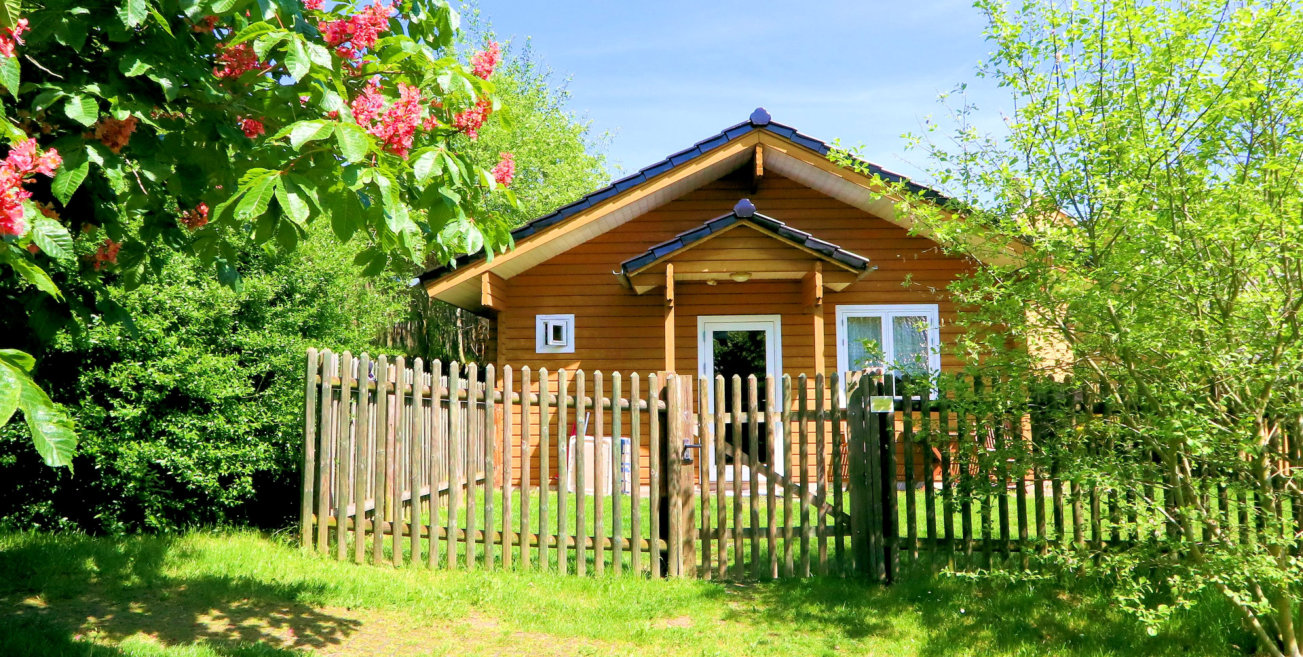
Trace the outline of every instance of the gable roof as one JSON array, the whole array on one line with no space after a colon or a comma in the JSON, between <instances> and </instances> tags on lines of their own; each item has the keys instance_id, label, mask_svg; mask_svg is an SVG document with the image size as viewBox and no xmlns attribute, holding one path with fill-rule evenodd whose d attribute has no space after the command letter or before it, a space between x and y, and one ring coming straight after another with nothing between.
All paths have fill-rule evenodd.
<instances>
[{"instance_id":1,"label":"gable roof","mask_svg":"<svg viewBox=\"0 0 1303 657\"><path fill-rule=\"evenodd\" d=\"M736 169L751 159L754 147L763 147L765 169L909 229L915 227L915 218L899 213L892 198L883 197L875 185L875 179L902 184L909 190L942 205L951 199L937 190L909 181L906 177L867 162L857 161L867 174L835 164L826 158L832 148L826 143L803 134L796 129L773 121L766 110L759 108L746 120L677 153L512 231L514 248L488 259L483 251L459 256L447 265L432 269L417 277L430 295L471 310L479 308L481 275L489 272L507 279Z\"/></svg>"},{"instance_id":2,"label":"gable roof","mask_svg":"<svg viewBox=\"0 0 1303 657\"><path fill-rule=\"evenodd\" d=\"M774 121L764 108L756 108L747 120L732 126L687 148L670 155L658 162L641 169L546 215L531 221L511 231L513 241L518 242L562 221L605 200L697 159L713 150L756 131L765 131L808 149L826 158L832 147L822 141L801 133L794 128ZM949 197L934 189L913 182L901 175L871 163L860 161L871 174L892 183L903 183L912 191L941 203L948 201ZM458 256L449 264L431 269L420 275L417 280L426 283L467 265L485 259L485 251Z\"/></svg>"},{"instance_id":3,"label":"gable roof","mask_svg":"<svg viewBox=\"0 0 1303 657\"><path fill-rule=\"evenodd\" d=\"M636 274L654 264L692 247L704 239L741 225L747 225L761 232L813 253L817 257L847 270L862 272L869 270L869 259L844 249L835 244L815 238L811 234L788 226L784 223L755 211L755 206L747 199L742 199L735 207L733 212L710 220L698 227L681 233L671 239L651 247L643 253L621 263L621 277L627 286L628 277Z\"/></svg>"}]
</instances>

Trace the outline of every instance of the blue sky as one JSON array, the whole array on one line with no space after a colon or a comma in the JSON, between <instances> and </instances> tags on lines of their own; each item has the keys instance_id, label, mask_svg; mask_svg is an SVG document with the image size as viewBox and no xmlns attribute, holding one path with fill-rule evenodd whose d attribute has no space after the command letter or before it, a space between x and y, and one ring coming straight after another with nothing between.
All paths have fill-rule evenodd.
<instances>
[{"instance_id":1,"label":"blue sky","mask_svg":"<svg viewBox=\"0 0 1303 657\"><path fill-rule=\"evenodd\" d=\"M635 170L746 118L756 106L765 106L775 119L817 138L862 146L868 160L915 177L923 170L922 153L905 151L902 133L919 131L924 116L946 114L936 97L961 82L970 82L969 94L982 108L980 123L994 130L1007 103L998 89L974 76L974 68L990 49L982 37L983 19L968 0L807 0L803 3L722 1L604 2L591 1L483 0L479 8L500 39L520 44L530 38L537 57L561 77L570 76L571 110L592 120L596 132L612 132L608 153L613 172Z\"/></svg>"}]
</instances>

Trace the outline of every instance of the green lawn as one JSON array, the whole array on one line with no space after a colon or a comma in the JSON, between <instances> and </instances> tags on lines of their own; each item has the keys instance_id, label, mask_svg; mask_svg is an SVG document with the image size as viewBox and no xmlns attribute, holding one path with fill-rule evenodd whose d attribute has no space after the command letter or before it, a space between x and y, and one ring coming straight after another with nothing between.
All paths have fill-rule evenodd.
<instances>
[{"instance_id":1,"label":"green lawn","mask_svg":"<svg viewBox=\"0 0 1303 657\"><path fill-rule=\"evenodd\" d=\"M285 538L240 532L115 539L23 534L0 535L0 655L174 656L403 655L1038 655L1235 655L1242 636L1229 612L1213 602L1201 606L1152 638L1113 605L1107 590L1087 583L1019 585L945 577L910 577L888 589L830 577L743 585L693 581L654 581L640 577L573 577L544 572L429 571L422 567L401 569L340 563L298 550Z\"/></svg>"}]
</instances>

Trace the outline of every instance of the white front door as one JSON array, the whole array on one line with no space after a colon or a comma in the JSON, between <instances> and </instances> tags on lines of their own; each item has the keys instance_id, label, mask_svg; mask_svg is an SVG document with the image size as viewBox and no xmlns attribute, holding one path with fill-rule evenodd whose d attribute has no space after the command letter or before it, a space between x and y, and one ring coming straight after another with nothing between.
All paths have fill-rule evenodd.
<instances>
[{"instance_id":1,"label":"white front door","mask_svg":"<svg viewBox=\"0 0 1303 657\"><path fill-rule=\"evenodd\" d=\"M709 412L732 413L732 377L737 374L742 380L741 407L744 419L749 415L747 377L753 374L757 377L758 410L763 411L767 406L766 376L774 376L777 394L781 395L781 315L731 315L727 316L699 316L698 321L699 373L708 379ZM749 425L746 421L738 428L730 421L726 426L724 437L725 442L756 453L751 457L762 463L767 461L767 447L769 442L781 436L781 428L762 425L758 433L760 445L749 446ZM724 458L726 478L732 480L732 459L724 455L716 455L713 443L704 448L709 459L711 478L716 477L716 458ZM725 398L717 401L714 381L717 374L725 378ZM775 449L775 463L769 464L776 472L782 472L784 449ZM749 468L743 467L743 478L749 478Z\"/></svg>"}]
</instances>

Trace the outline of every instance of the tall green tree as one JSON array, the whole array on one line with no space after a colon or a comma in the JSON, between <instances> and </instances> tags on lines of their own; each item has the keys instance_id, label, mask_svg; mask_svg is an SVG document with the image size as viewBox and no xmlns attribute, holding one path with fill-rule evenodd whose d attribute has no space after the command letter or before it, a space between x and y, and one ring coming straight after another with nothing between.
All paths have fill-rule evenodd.
<instances>
[{"instance_id":1,"label":"tall green tree","mask_svg":"<svg viewBox=\"0 0 1303 657\"><path fill-rule=\"evenodd\" d=\"M511 199L494 171L467 156L459 138L478 131L500 105L490 79L500 57L493 48L477 54L466 67L453 48L460 19L445 0L376 1L364 7L318 0L54 0L0 0L0 135L12 145L0 173L0 301L6 314L29 319L30 331L0 336L0 424L21 410L38 451L49 465L69 465L76 445L73 424L32 379L31 338L53 333L60 318L86 323L123 317L123 307L103 285L80 286L81 281L116 283L134 289L162 271L166 259L156 246L196 255L226 286L240 288L239 252L246 241L290 252L306 239L311 222L329 225L335 237L364 245L352 262L367 274L409 270L465 250L506 248L510 240L506 223L472 213L495 193ZM83 292L77 299L63 293L73 287Z\"/></svg>"},{"instance_id":2,"label":"tall green tree","mask_svg":"<svg viewBox=\"0 0 1303 657\"><path fill-rule=\"evenodd\" d=\"M1095 553L1086 546L1047 546L1059 564L1116 581L1119 600L1152 624L1209 593L1226 598L1258 638L1261 654L1298 656L1302 579L1298 520L1303 501L1297 444L1303 437L1303 166L1303 11L1297 3L1249 0L1026 2L981 1L993 52L979 71L1011 94L1017 109L1007 117L1007 135L988 136L974 130L975 108L954 107L958 123L920 137L941 186L972 204L941 209L899 187L900 211L913 213L950 248L982 262L975 274L955 286L967 335L957 347L982 373L999 378L1003 408L1026 408L1024 392L1055 375L1101 402L1075 418L1060 417L1050 453L1066 479L1118 493L1125 514L1135 514L1139 539ZM1057 345L1062 361L1042 358L1036 346ZM1243 520L1233 519L1218 498L1238 501Z\"/></svg>"},{"instance_id":3,"label":"tall green tree","mask_svg":"<svg viewBox=\"0 0 1303 657\"><path fill-rule=\"evenodd\" d=\"M501 153L513 153L517 168L512 187L519 202L511 204L496 196L488 197L478 212L496 215L513 228L544 215L601 187L608 180L604 150L610 136L593 133L590 122L568 110L569 95L565 81L556 78L527 43L522 48L510 43L504 45L502 67L495 78L496 90L505 108L498 113L498 120L481 130L477 141L465 140L464 148L480 162L497 161ZM414 350L428 359L481 361L487 329L479 319L446 303L431 299L418 288L413 294L412 311L404 333ZM495 38L486 18L472 11L462 51L474 51L476 47Z\"/></svg>"}]
</instances>

